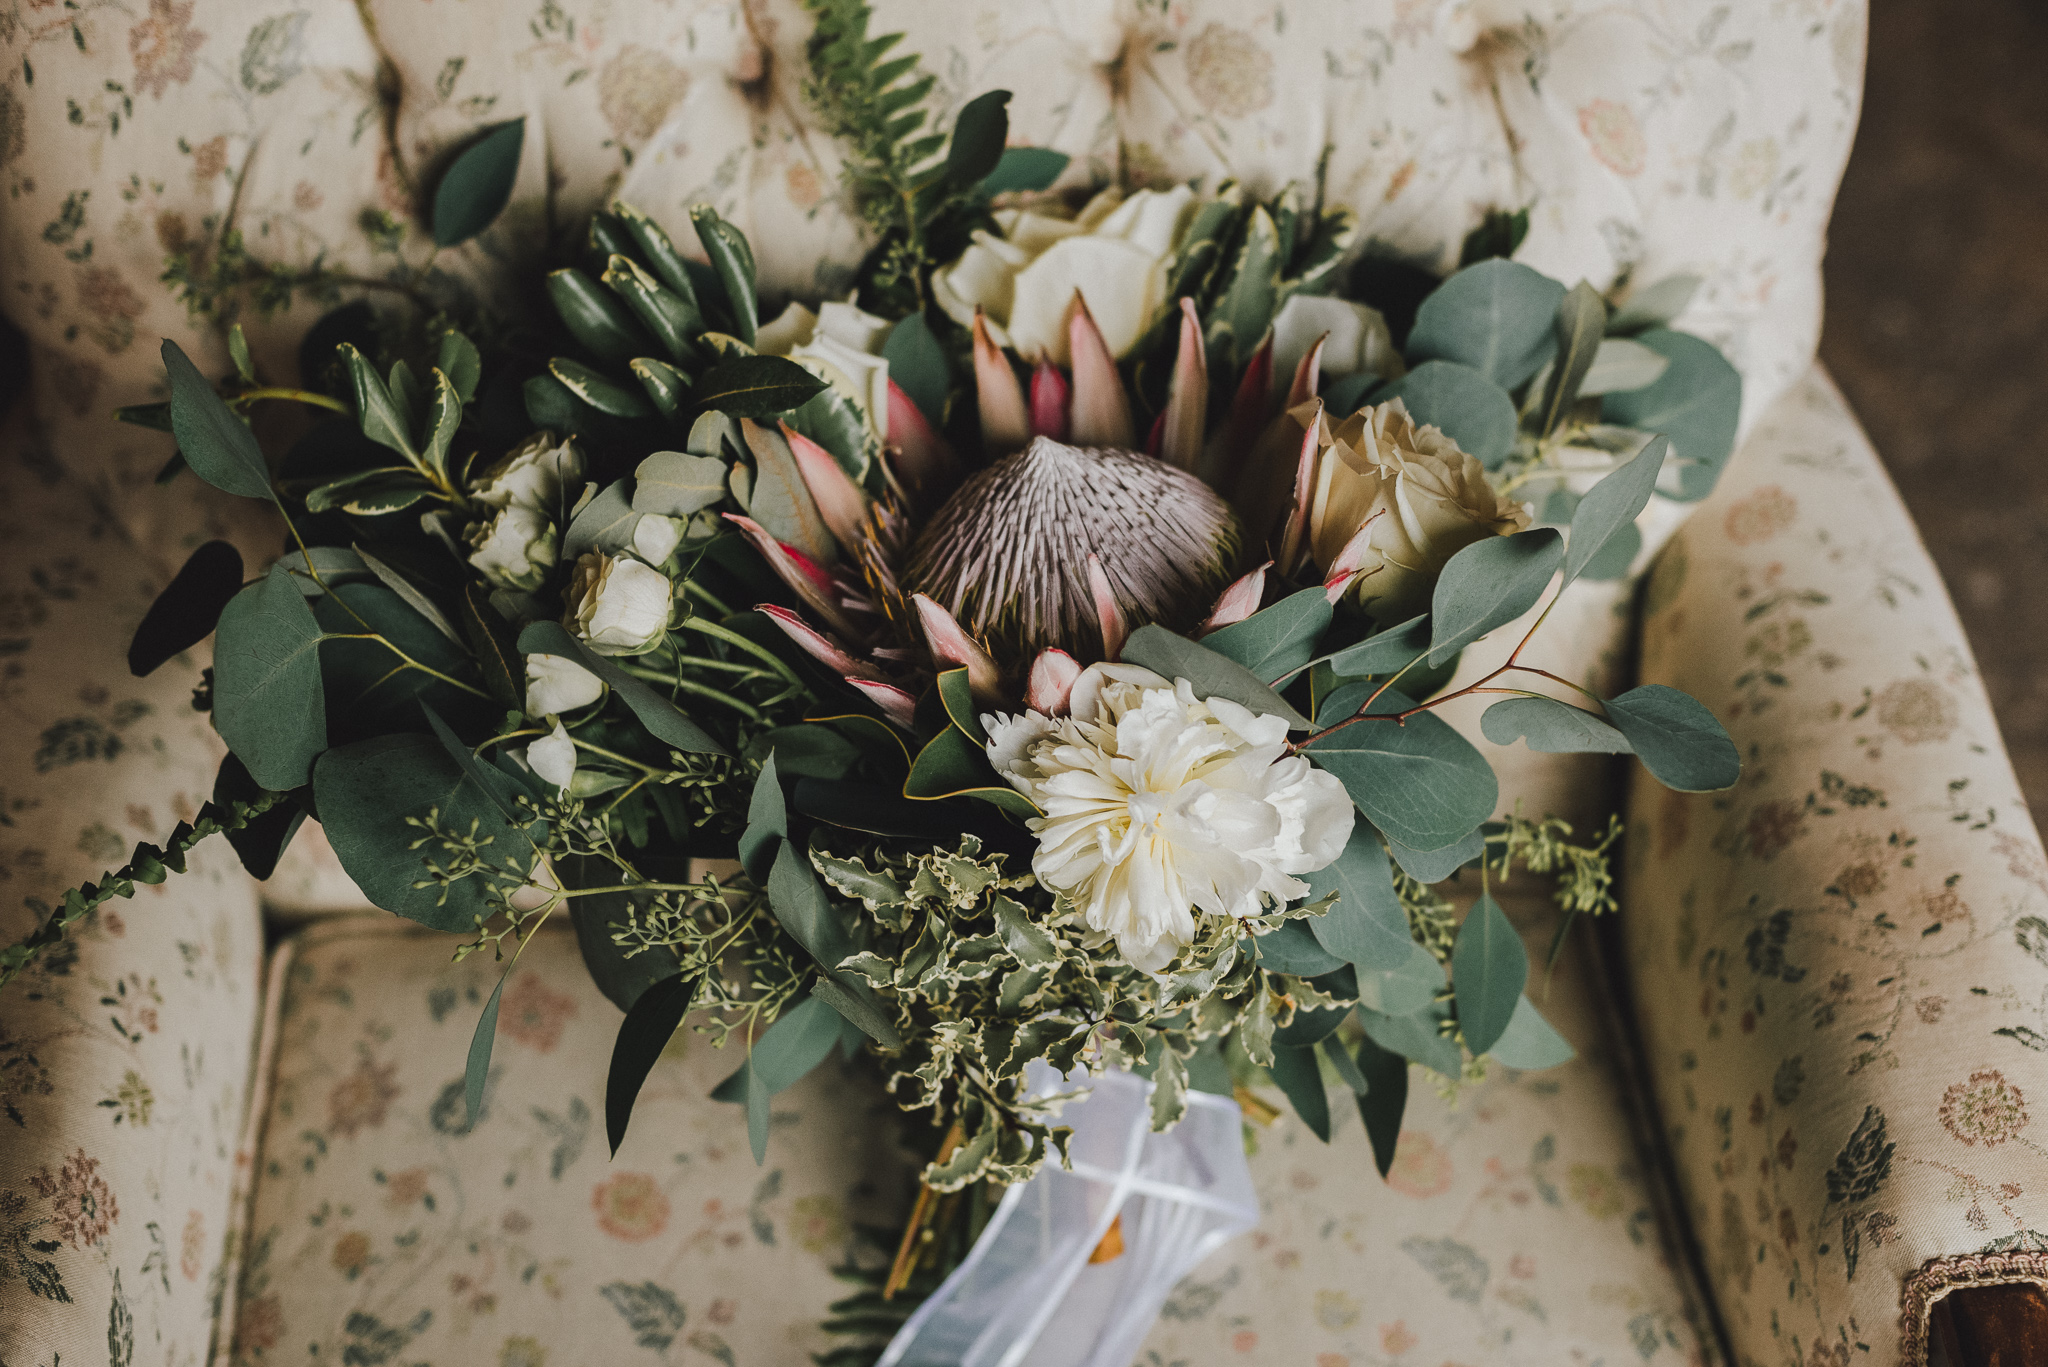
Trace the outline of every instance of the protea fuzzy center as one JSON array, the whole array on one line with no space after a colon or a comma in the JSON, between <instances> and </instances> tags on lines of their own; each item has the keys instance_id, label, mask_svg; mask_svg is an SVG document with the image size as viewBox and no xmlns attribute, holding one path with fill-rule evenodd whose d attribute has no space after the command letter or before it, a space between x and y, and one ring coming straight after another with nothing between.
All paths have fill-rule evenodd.
<instances>
[{"instance_id":1,"label":"protea fuzzy center","mask_svg":"<svg viewBox=\"0 0 2048 1367\"><path fill-rule=\"evenodd\" d=\"M970 478L929 520L912 547L902 581L906 590L928 594L1001 655L1019 661L1050 645L1084 657L1101 655L1101 632L1087 567L1088 556L1097 556L1128 628L1156 622L1183 631L1199 619L1228 579L1239 551L1239 526L1228 504L1199 479L1154 457L1114 448L1079 448L1041 437Z\"/></svg>"}]
</instances>

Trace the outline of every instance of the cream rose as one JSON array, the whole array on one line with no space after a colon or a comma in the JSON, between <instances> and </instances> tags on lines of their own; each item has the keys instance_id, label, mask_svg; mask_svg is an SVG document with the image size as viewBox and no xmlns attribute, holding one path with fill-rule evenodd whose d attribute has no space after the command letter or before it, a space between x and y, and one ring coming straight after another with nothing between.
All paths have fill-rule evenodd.
<instances>
[{"instance_id":1,"label":"cream rose","mask_svg":"<svg viewBox=\"0 0 2048 1367\"><path fill-rule=\"evenodd\" d=\"M581 483L584 471L582 457L572 442L556 443L550 434L537 434L510 453L498 466L472 483L472 497L491 508L522 506L553 514L559 507L564 491L572 489Z\"/></svg>"},{"instance_id":2,"label":"cream rose","mask_svg":"<svg viewBox=\"0 0 2048 1367\"><path fill-rule=\"evenodd\" d=\"M557 532L551 519L538 508L514 503L499 510L487 520L470 525L467 540L471 548L470 563L494 587L531 592L541 587L557 560Z\"/></svg>"},{"instance_id":3,"label":"cream rose","mask_svg":"<svg viewBox=\"0 0 2048 1367\"><path fill-rule=\"evenodd\" d=\"M1166 299L1167 267L1187 223L1194 196L1187 186L1165 191L1142 190L1126 198L1116 189L1103 190L1072 220L1028 210L1003 210L996 215L1002 236L979 230L964 255L932 276L933 297L953 319L971 327L977 308L983 312L996 342L1010 346L1027 359L1070 365L1066 318L1071 299L1078 289L1113 355L1121 358L1134 346Z\"/></svg>"},{"instance_id":4,"label":"cream rose","mask_svg":"<svg viewBox=\"0 0 2048 1367\"><path fill-rule=\"evenodd\" d=\"M569 628L601 655L627 655L641 653L653 647L667 632L674 590L665 574L637 560L594 552L579 557L568 589Z\"/></svg>"},{"instance_id":5,"label":"cream rose","mask_svg":"<svg viewBox=\"0 0 2048 1367\"><path fill-rule=\"evenodd\" d=\"M1383 625L1394 624L1428 610L1438 574L1454 553L1486 536L1515 534L1531 524L1529 507L1510 502L1494 491L1481 464L1436 427L1416 424L1399 398L1361 409L1331 431L1326 419L1316 416L1318 449L1308 485L1307 550L1324 573L1353 571L1348 592Z\"/></svg>"},{"instance_id":6,"label":"cream rose","mask_svg":"<svg viewBox=\"0 0 2048 1367\"><path fill-rule=\"evenodd\" d=\"M1079 909L1088 928L1113 935L1126 961L1146 972L1162 971L1197 933L1197 916L1252 918L1308 894L1309 885L1296 876L1322 868L1342 853L1353 826L1351 802L1340 781L1302 757L1286 755L1286 723L1221 698L1197 700L1187 681L1171 681L1135 665L1097 664L1082 672L1071 690L1069 715L1055 718L1035 711L983 717L992 766L1045 813L1027 823L1040 840L1032 865L1035 876Z\"/></svg>"},{"instance_id":7,"label":"cream rose","mask_svg":"<svg viewBox=\"0 0 2048 1367\"><path fill-rule=\"evenodd\" d=\"M826 302L816 313L794 302L756 334L757 352L788 357L840 390L860 407L879 439L888 440L889 362L879 354L894 324L848 303Z\"/></svg>"},{"instance_id":8,"label":"cream rose","mask_svg":"<svg viewBox=\"0 0 2048 1367\"><path fill-rule=\"evenodd\" d=\"M535 653L525 657L526 690L525 709L530 716L539 717L570 712L595 702L603 695L604 686L599 678L575 660L563 656Z\"/></svg>"}]
</instances>

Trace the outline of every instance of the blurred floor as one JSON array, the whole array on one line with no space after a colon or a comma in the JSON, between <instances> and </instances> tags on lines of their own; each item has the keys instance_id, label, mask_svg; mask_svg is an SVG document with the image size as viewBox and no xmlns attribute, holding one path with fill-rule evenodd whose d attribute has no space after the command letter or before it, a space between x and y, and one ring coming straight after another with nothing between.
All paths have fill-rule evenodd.
<instances>
[{"instance_id":1,"label":"blurred floor","mask_svg":"<svg viewBox=\"0 0 2048 1367\"><path fill-rule=\"evenodd\" d=\"M1850 398L1908 502L1958 605L2033 812L2048 822L2048 78L2048 6L2037 0L1872 0L1869 66L1862 120L1831 226L1822 357Z\"/></svg>"}]
</instances>

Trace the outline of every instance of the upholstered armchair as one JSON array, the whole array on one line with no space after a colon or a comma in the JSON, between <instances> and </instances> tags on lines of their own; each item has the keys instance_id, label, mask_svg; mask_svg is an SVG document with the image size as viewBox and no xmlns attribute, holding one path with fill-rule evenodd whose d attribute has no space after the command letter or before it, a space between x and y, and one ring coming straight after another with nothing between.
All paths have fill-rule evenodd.
<instances>
[{"instance_id":1,"label":"upholstered armchair","mask_svg":"<svg viewBox=\"0 0 2048 1367\"><path fill-rule=\"evenodd\" d=\"M1865 21L1857 1L1301 0L881 0L875 31L906 30L948 109L986 88L1013 90L1012 140L1071 153L1070 180L1308 179L1328 149L1327 192L1359 210L1367 250L1446 270L1485 209L1531 208L1522 261L1617 292L1685 272L1703 282L1678 326L1713 339L1743 373L1742 441L1711 498L1653 505L1632 579L1579 585L1539 642L1557 671L1683 686L1721 715L1746 758L1734 790L1687 797L1600 759L1494 754L1524 813L1627 821L1620 917L1569 938L1543 1001L1579 1057L1541 1074L1499 1069L1444 1096L1418 1076L1391 1176L1380 1181L1355 1115L1340 1119L1329 1155L1291 1118L1248 1130L1264 1218L1174 1292L1140 1360L1150 1364L1915 1364L1928 1361L1931 1307L1960 1288L2048 1283L2048 966L2048 869L1945 591L1857 421L1815 361L1823 228L1857 115ZM777 1101L766 1165L753 1164L741 1112L706 1096L732 1063L685 1030L652 1076L624 1148L608 1160L597 1114L617 1012L586 980L571 933L541 935L506 988L487 1104L471 1125L461 1099L465 1051L492 969L364 904L310 827L268 884L253 882L223 844L201 849L192 873L110 905L0 997L0 1363L456 1363L805 1362L865 1227L901 1220L919 1159L891 1141L889 1100L858 1065L826 1067ZM553 0L518 8L391 0L294 8L244 0L33 0L0 13L0 306L29 343L28 391L7 417L0 480L0 931L10 937L207 798L222 751L192 700L205 648L136 680L123 650L146 605L195 544L226 535L256 564L279 552L279 530L184 477L159 482L170 439L110 420L114 406L160 398L159 337L224 372L225 336L161 280L169 253L221 268L337 273L372 300L433 253L413 214L436 155L484 123L527 117L521 179L500 226L433 265L485 292L553 249L607 196L624 195L688 240L686 205L709 199L752 236L765 287L814 297L842 288L862 244L801 91L808 17L794 0ZM319 299L242 314L262 372L288 382ZM1555 925L1546 889L1529 885L1510 904L1541 960ZM1981 1356L1980 1329L1935 1317L1939 1353Z\"/></svg>"}]
</instances>

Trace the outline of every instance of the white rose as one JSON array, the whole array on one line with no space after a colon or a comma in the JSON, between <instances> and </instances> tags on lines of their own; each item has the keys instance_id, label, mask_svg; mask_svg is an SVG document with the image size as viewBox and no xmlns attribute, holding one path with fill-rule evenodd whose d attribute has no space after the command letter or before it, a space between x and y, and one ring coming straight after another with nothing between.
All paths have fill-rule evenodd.
<instances>
[{"instance_id":1,"label":"white rose","mask_svg":"<svg viewBox=\"0 0 2048 1367\"><path fill-rule=\"evenodd\" d=\"M468 562L493 585L499 588L530 591L540 588L557 560L557 534L552 520L538 508L520 503L505 505L487 521L470 525L467 538L472 549Z\"/></svg>"},{"instance_id":2,"label":"white rose","mask_svg":"<svg viewBox=\"0 0 2048 1367\"><path fill-rule=\"evenodd\" d=\"M1134 346L1165 300L1167 266L1185 226L1195 196L1187 186L1163 192L1144 190L1125 198L1115 189L1102 191L1074 220L1061 219L1026 210L1006 210L996 214L1002 237L979 230L964 255L932 276L933 297L955 321L971 327L977 307L986 315L993 338L1028 359L1070 365L1066 319L1071 299L1078 289L1113 355L1121 358Z\"/></svg>"},{"instance_id":3,"label":"white rose","mask_svg":"<svg viewBox=\"0 0 2048 1367\"><path fill-rule=\"evenodd\" d=\"M574 780L576 769L576 751L574 742L561 722L557 719L550 734L529 744L526 749L526 762L536 775L557 788L566 791Z\"/></svg>"},{"instance_id":4,"label":"white rose","mask_svg":"<svg viewBox=\"0 0 2048 1367\"><path fill-rule=\"evenodd\" d=\"M658 570L633 559L592 552L579 557L568 591L571 629L599 653L609 655L637 654L648 650L662 638L668 626L673 593L671 582Z\"/></svg>"},{"instance_id":5,"label":"white rose","mask_svg":"<svg viewBox=\"0 0 2048 1367\"><path fill-rule=\"evenodd\" d=\"M1285 389L1301 361L1321 338L1323 344L1318 373L1325 379L1367 370L1389 380L1405 374L1405 366L1382 314L1371 307L1331 296L1291 295L1273 319L1272 384Z\"/></svg>"},{"instance_id":6,"label":"white rose","mask_svg":"<svg viewBox=\"0 0 2048 1367\"><path fill-rule=\"evenodd\" d=\"M560 507L564 491L580 484L584 474L582 457L572 442L553 443L551 437L543 433L528 440L485 476L472 482L473 498L489 507L523 506L552 514Z\"/></svg>"},{"instance_id":7,"label":"white rose","mask_svg":"<svg viewBox=\"0 0 2048 1367\"><path fill-rule=\"evenodd\" d=\"M1435 426L1417 426L1399 398L1362 409L1333 429L1318 421L1319 451L1310 475L1306 526L1307 548L1327 575L1334 566L1357 573L1349 591L1383 625L1396 624L1428 609L1438 575L1452 554L1488 536L1512 534L1526 528L1532 519L1528 506L1503 499L1492 487L1481 464Z\"/></svg>"},{"instance_id":8,"label":"white rose","mask_svg":"<svg viewBox=\"0 0 2048 1367\"><path fill-rule=\"evenodd\" d=\"M539 717L570 712L595 702L602 696L604 685L598 677L575 660L563 656L535 653L525 658L526 687L525 710L530 716Z\"/></svg>"},{"instance_id":9,"label":"white rose","mask_svg":"<svg viewBox=\"0 0 2048 1367\"><path fill-rule=\"evenodd\" d=\"M682 538L684 527L683 521L663 515L650 513L642 516L635 527L633 535L634 553L650 565L659 566L667 562Z\"/></svg>"},{"instance_id":10,"label":"white rose","mask_svg":"<svg viewBox=\"0 0 2048 1367\"><path fill-rule=\"evenodd\" d=\"M826 302L816 314L799 304L789 304L780 316L757 331L756 350L762 354L785 355L841 391L859 406L879 438L887 440L889 368L880 352L894 323L847 303Z\"/></svg>"},{"instance_id":11,"label":"white rose","mask_svg":"<svg viewBox=\"0 0 2048 1367\"><path fill-rule=\"evenodd\" d=\"M1079 908L1089 929L1114 935L1124 959L1145 972L1161 971L1197 933L1196 914L1252 918L1307 894L1311 888L1296 876L1324 867L1342 853L1353 826L1352 804L1340 781L1303 758L1286 754L1286 723L1221 698L1196 700L1189 685L1132 665L1096 664L1075 681L1067 717L993 715L983 718L992 765L1046 814L1027 823L1041 841L1032 864L1034 875Z\"/></svg>"}]
</instances>

